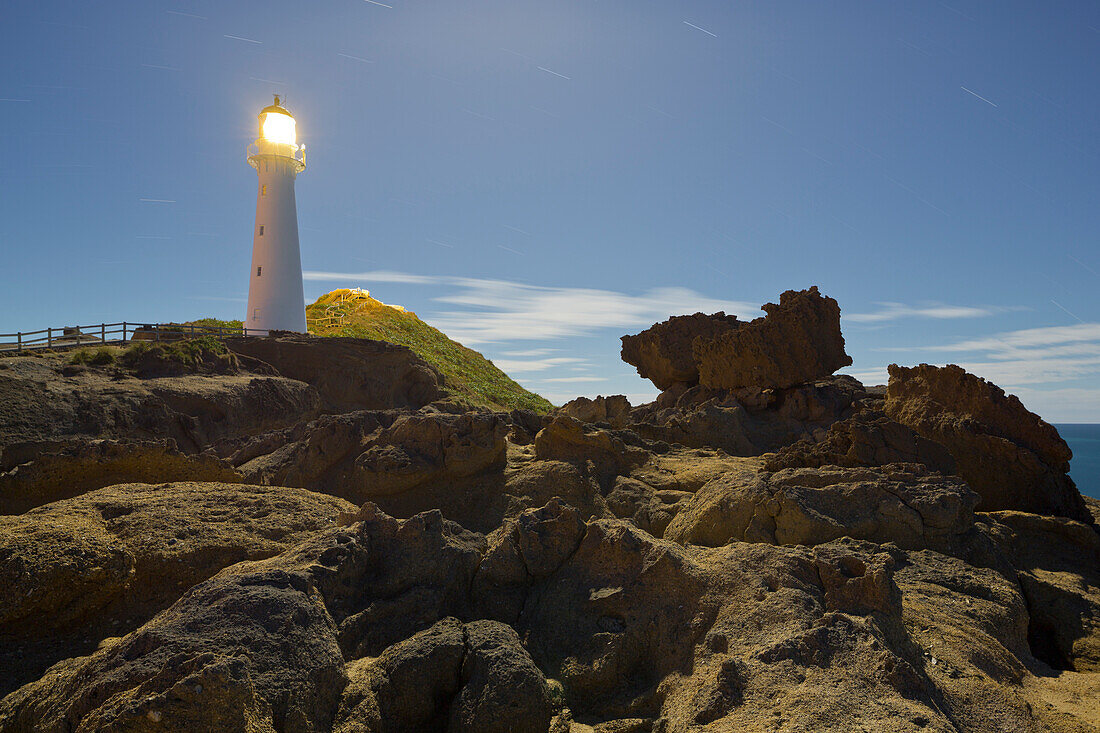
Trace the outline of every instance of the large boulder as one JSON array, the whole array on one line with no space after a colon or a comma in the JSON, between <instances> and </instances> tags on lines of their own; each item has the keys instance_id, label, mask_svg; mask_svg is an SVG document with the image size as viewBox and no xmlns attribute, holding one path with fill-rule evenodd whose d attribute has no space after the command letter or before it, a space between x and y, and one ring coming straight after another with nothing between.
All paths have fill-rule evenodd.
<instances>
[{"instance_id":1,"label":"large boulder","mask_svg":"<svg viewBox=\"0 0 1100 733\"><path fill-rule=\"evenodd\" d=\"M693 358L698 367L700 384L710 388L731 389L747 387L770 388L786 388L831 375L838 369L852 364L852 359L846 353L840 327L840 308L834 299L821 296L816 286L804 291L787 291L781 295L779 304L768 303L761 308L768 314L744 325L709 337L701 336L694 339L692 349Z\"/></svg>"},{"instance_id":2,"label":"large boulder","mask_svg":"<svg viewBox=\"0 0 1100 733\"><path fill-rule=\"evenodd\" d=\"M241 482L243 478L229 464L213 456L183 454L172 439L154 440L86 440L74 439L15 444L0 448L0 514L18 514L37 506L78 495L107 486L126 483L158 483L174 481Z\"/></svg>"},{"instance_id":3,"label":"large boulder","mask_svg":"<svg viewBox=\"0 0 1100 733\"><path fill-rule=\"evenodd\" d=\"M46 667L64 657L92 651L101 639L127 633L176 600L189 588L234 563L273 556L304 539L309 533L333 526L340 515L356 507L336 497L295 489L231 484L186 482L156 485L140 484L113 486L42 506L19 516L0 517L0 580L6 591L0 598L0 664L8 673L0 678L0 694L34 678Z\"/></svg>"},{"instance_id":4,"label":"large boulder","mask_svg":"<svg viewBox=\"0 0 1100 733\"><path fill-rule=\"evenodd\" d=\"M1032 513L1064 516L1088 523L1094 521L1068 472L1072 452L1054 427L1026 409L1017 397L955 365L940 367L924 364L911 368L891 365L884 410L889 417L912 428L920 436L944 445L954 458L959 473L981 497L981 511L1015 510Z\"/></svg>"},{"instance_id":5,"label":"large boulder","mask_svg":"<svg viewBox=\"0 0 1100 733\"><path fill-rule=\"evenodd\" d=\"M419 408L443 396L443 378L439 371L412 352L408 347L375 340L337 337L321 338L289 335L276 338L231 338L224 341L233 353L258 359L271 365L284 376L311 384L317 389L325 409L336 412L398 408Z\"/></svg>"},{"instance_id":6,"label":"large boulder","mask_svg":"<svg viewBox=\"0 0 1100 733\"><path fill-rule=\"evenodd\" d=\"M713 480L697 492L687 507L674 518L663 536L678 542L716 546L735 541L812 545L822 544L841 537L893 543L907 549L935 548L942 551L952 549L973 526L976 495L958 477L945 477L917 464L893 464L879 468L845 468L835 467L787 469L772 473L733 472Z\"/></svg>"},{"instance_id":7,"label":"large boulder","mask_svg":"<svg viewBox=\"0 0 1100 733\"><path fill-rule=\"evenodd\" d=\"M349 684L344 692L333 733L370 731L374 733L404 733L408 731L430 731L502 733L546 733L555 707L546 681L530 658L512 627L492 621L477 621L465 624L454 618L447 618L384 651L377 659L365 658L348 665Z\"/></svg>"},{"instance_id":8,"label":"large boulder","mask_svg":"<svg viewBox=\"0 0 1100 733\"><path fill-rule=\"evenodd\" d=\"M535 437L535 456L541 460L563 461L583 466L591 465L601 477L607 478L616 474L626 473L647 461L649 456L641 439L631 433L595 428L565 414L557 414Z\"/></svg>"},{"instance_id":9,"label":"large boulder","mask_svg":"<svg viewBox=\"0 0 1100 733\"><path fill-rule=\"evenodd\" d=\"M727 316L723 311L710 315L698 313L692 315L674 316L638 334L621 337L622 344L621 357L624 361L636 367L640 376L651 380L658 389L665 390L677 383L699 384L699 368L693 356L693 343L697 337L710 338L745 325L734 316Z\"/></svg>"}]
</instances>

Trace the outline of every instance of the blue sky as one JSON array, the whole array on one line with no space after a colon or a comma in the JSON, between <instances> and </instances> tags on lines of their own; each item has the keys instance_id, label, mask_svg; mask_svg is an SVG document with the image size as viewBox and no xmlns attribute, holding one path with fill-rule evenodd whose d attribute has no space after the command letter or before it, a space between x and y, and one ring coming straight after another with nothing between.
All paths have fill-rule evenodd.
<instances>
[{"instance_id":1,"label":"blue sky","mask_svg":"<svg viewBox=\"0 0 1100 733\"><path fill-rule=\"evenodd\" d=\"M841 303L853 374L881 383L887 363L958 363L996 381L1050 421L1100 422L1100 180L1098 176L1100 5L1088 2L707 2L470 0L466 2L31 2L16 0L0 7L6 39L0 50L0 109L6 151L0 161L0 332L82 323L242 316L245 305L256 183L243 155L272 92L285 93L310 159L297 187L307 299L341 286L363 286L385 302L401 304L493 359L521 382L559 402L577 394L624 393L643 401L656 392L618 359L619 338L675 313L726 309L746 318L785 289L818 286Z\"/></svg>"}]
</instances>

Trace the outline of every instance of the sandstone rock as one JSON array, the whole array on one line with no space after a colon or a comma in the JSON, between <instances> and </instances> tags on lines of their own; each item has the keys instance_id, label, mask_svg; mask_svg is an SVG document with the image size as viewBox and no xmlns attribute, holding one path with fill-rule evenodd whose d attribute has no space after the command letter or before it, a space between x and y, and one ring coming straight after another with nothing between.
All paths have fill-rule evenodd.
<instances>
[{"instance_id":1,"label":"sandstone rock","mask_svg":"<svg viewBox=\"0 0 1100 733\"><path fill-rule=\"evenodd\" d=\"M277 377L249 375L194 375L141 380L121 373L92 368L67 377L62 374L65 363L61 357L25 357L0 359L8 368L0 370L0 445L77 438L106 438L133 440L174 440L181 451L192 454L221 439L275 430L315 416L319 407L318 391L303 382Z\"/></svg>"},{"instance_id":2,"label":"sandstone rock","mask_svg":"<svg viewBox=\"0 0 1100 733\"><path fill-rule=\"evenodd\" d=\"M584 397L578 397L558 408L557 413L566 415L585 423L602 423L614 428L624 428L629 426L631 406L627 398L623 395L607 396L598 396L594 400Z\"/></svg>"},{"instance_id":3,"label":"sandstone rock","mask_svg":"<svg viewBox=\"0 0 1100 733\"><path fill-rule=\"evenodd\" d=\"M334 732L367 731L382 733L428 730L539 733L546 733L553 709L546 682L510 627L489 620L463 624L455 618L447 618L386 650L376 659L357 660L349 665L349 677Z\"/></svg>"},{"instance_id":4,"label":"sandstone rock","mask_svg":"<svg viewBox=\"0 0 1100 733\"><path fill-rule=\"evenodd\" d=\"M700 313L684 316L674 316L636 335L622 337L621 359L636 367L640 376L649 379L661 390L668 389L678 382L692 385L699 384L699 370L693 356L692 345L697 337L708 338L740 328L743 324L734 316L726 316L723 311L712 315Z\"/></svg>"},{"instance_id":5,"label":"sandstone rock","mask_svg":"<svg viewBox=\"0 0 1100 733\"><path fill-rule=\"evenodd\" d=\"M894 543L903 548L948 548L972 527L976 496L959 478L940 476L917 464L894 464L879 468L851 468L789 469L770 474L732 473L708 483L672 521L664 536L677 542L718 546L733 540L765 543L817 545L842 537Z\"/></svg>"},{"instance_id":6,"label":"sandstone rock","mask_svg":"<svg viewBox=\"0 0 1100 733\"><path fill-rule=\"evenodd\" d=\"M474 579L474 592L479 612L486 617L513 624L517 621L526 601L531 584L550 576L575 552L585 532L585 525L576 510L554 498L543 507L527 510L508 522L495 535Z\"/></svg>"},{"instance_id":7,"label":"sandstone rock","mask_svg":"<svg viewBox=\"0 0 1100 733\"><path fill-rule=\"evenodd\" d=\"M517 445L529 445L533 443L535 435L543 428L544 416L531 410L517 410L509 412L509 420L512 427L507 440Z\"/></svg>"},{"instance_id":8,"label":"sandstone rock","mask_svg":"<svg viewBox=\"0 0 1100 733\"><path fill-rule=\"evenodd\" d=\"M1018 573L1018 579L1029 609L1028 641L1035 656L1054 669L1084 672L1100 672L1100 535L1090 526L1062 517L1047 517L1012 511L1001 511L987 515L995 521L995 535Z\"/></svg>"},{"instance_id":9,"label":"sandstone rock","mask_svg":"<svg viewBox=\"0 0 1100 733\"><path fill-rule=\"evenodd\" d=\"M698 336L693 340L692 354L699 371L699 384L710 388L731 389L746 387L771 388L786 388L829 376L838 369L852 364L851 358L846 354L840 328L840 308L834 299L820 296L816 286L804 291L787 291L781 295L779 304L767 303L762 308L768 316L711 336Z\"/></svg>"},{"instance_id":10,"label":"sandstone rock","mask_svg":"<svg viewBox=\"0 0 1100 733\"><path fill-rule=\"evenodd\" d=\"M881 466L892 463L921 463L940 473L951 474L955 473L955 461L944 446L919 436L911 429L876 412L863 411L845 420L839 421L830 426L824 440L817 442L804 438L796 443L785 447L769 458L765 464L766 470L775 471L783 468L814 467L832 465L848 467Z\"/></svg>"},{"instance_id":11,"label":"sandstone rock","mask_svg":"<svg viewBox=\"0 0 1100 733\"><path fill-rule=\"evenodd\" d=\"M664 394L653 403L635 408L632 412L631 430L645 438L694 447L718 448L736 456L750 456L775 451L802 438L821 440L833 422L847 418L860 409L859 402L867 396L862 385L851 377L837 376L813 383L782 390L714 390L702 387Z\"/></svg>"},{"instance_id":12,"label":"sandstone rock","mask_svg":"<svg viewBox=\"0 0 1100 733\"><path fill-rule=\"evenodd\" d=\"M347 680L345 660L377 655L390 646L448 615L462 615L469 604L468 592L485 540L445 521L436 512L398 522L367 505L348 517L352 526L319 531L276 558L235 564L189 590L174 604L133 633L104 645L89 656L73 660L0 701L0 730L56 730L68 725L137 730L151 721L170 731L192 730L196 719L206 728L223 729L236 723L218 715L240 704L234 719L270 720L274 730L318 731L331 729ZM213 678L223 682L208 689L204 681ZM185 708L186 715L168 715L175 708Z\"/></svg>"},{"instance_id":13,"label":"sandstone rock","mask_svg":"<svg viewBox=\"0 0 1100 733\"><path fill-rule=\"evenodd\" d=\"M590 462L601 475L606 476L629 472L631 468L646 462L648 455L644 448L626 443L624 437L630 438L629 434L617 434L607 430L588 427L578 420L563 414L558 414L537 435L535 441L536 456L541 460L560 460L584 466ZM635 436L633 442L638 442Z\"/></svg>"},{"instance_id":14,"label":"sandstone rock","mask_svg":"<svg viewBox=\"0 0 1100 733\"><path fill-rule=\"evenodd\" d=\"M431 482L460 480L487 471L499 470L504 465L506 423L499 415L491 413L452 414L432 412L401 414L393 412L360 411L336 416L326 416L292 430L256 439L261 450L275 448L270 453L254 457L239 466L240 472L249 480L267 484L299 486L335 494L357 502L400 493ZM234 462L255 452L253 446L245 443L230 460Z\"/></svg>"},{"instance_id":15,"label":"sandstone rock","mask_svg":"<svg viewBox=\"0 0 1100 733\"><path fill-rule=\"evenodd\" d=\"M1066 516L1086 523L1093 520L1067 471L1072 453L1055 428L1027 410L1015 396L1007 395L1000 388L953 365L942 368L928 365L906 368L892 364L884 412L891 418L910 427L921 436L946 446L957 464L957 471L981 497L980 509L984 511L1012 510Z\"/></svg>"},{"instance_id":16,"label":"sandstone rock","mask_svg":"<svg viewBox=\"0 0 1100 733\"><path fill-rule=\"evenodd\" d=\"M0 685L15 686L37 676L46 666L66 656L90 652L101 638L127 633L178 598L189 588L235 562L274 556L312 532L332 526L339 515L355 508L341 499L296 489L191 482L156 485L137 484L114 486L40 507L19 516L0 517L0 583L7 589L0 597L0 664L7 672Z\"/></svg>"},{"instance_id":17,"label":"sandstone rock","mask_svg":"<svg viewBox=\"0 0 1100 733\"><path fill-rule=\"evenodd\" d=\"M341 528L317 532L277 557L234 565L196 587L141 629L85 657L60 663L45 677L0 700L0 729L13 730L126 728L296 730L468 730L518 729L532 721L545 731L556 706L552 685L568 707L554 720L555 730L764 730L768 729L914 731L1086 730L1080 718L1044 703L1052 681L1032 676L1026 605L1014 579L937 552L840 539L810 547L738 542L715 548L672 545L615 519L580 524L568 508L556 503L515 522L487 548L483 540L429 512L398 522L365 505ZM512 582L524 591L511 625L475 620L483 598ZM502 583L484 583L490 569Z\"/></svg>"},{"instance_id":18,"label":"sandstone rock","mask_svg":"<svg viewBox=\"0 0 1100 733\"><path fill-rule=\"evenodd\" d=\"M19 514L31 508L115 484L181 481L222 482L242 482L242 477L230 465L211 456L182 454L171 439L156 441L78 440L34 442L0 447L0 514Z\"/></svg>"},{"instance_id":19,"label":"sandstone rock","mask_svg":"<svg viewBox=\"0 0 1100 733\"><path fill-rule=\"evenodd\" d=\"M483 471L504 467L506 423L497 415L489 413L470 413L462 415L409 415L400 418L371 441L365 451L356 458L353 479L364 497L397 493L416 485L435 480L468 477Z\"/></svg>"},{"instance_id":20,"label":"sandstone rock","mask_svg":"<svg viewBox=\"0 0 1100 733\"><path fill-rule=\"evenodd\" d=\"M442 375L432 366L417 356L407 347L381 341L336 337L283 336L279 338L231 338L224 341L233 353L255 358L272 365L281 375L313 385L317 389L325 409L337 412L399 408L419 408L444 396Z\"/></svg>"}]
</instances>

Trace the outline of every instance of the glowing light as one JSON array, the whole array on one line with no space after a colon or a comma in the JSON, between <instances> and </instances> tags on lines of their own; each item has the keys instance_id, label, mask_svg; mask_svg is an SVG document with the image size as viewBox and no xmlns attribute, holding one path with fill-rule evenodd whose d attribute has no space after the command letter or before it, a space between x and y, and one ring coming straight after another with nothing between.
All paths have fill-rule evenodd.
<instances>
[{"instance_id":1,"label":"glowing light","mask_svg":"<svg viewBox=\"0 0 1100 733\"><path fill-rule=\"evenodd\" d=\"M296 143L295 120L287 115L275 112L266 112L261 127L261 136L264 140L275 143L292 145Z\"/></svg>"}]
</instances>

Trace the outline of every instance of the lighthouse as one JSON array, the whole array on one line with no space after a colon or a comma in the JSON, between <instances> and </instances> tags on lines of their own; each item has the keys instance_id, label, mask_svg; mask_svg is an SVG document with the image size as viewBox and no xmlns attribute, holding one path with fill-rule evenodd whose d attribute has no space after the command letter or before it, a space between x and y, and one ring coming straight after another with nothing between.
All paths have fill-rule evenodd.
<instances>
[{"instance_id":1,"label":"lighthouse","mask_svg":"<svg viewBox=\"0 0 1100 733\"><path fill-rule=\"evenodd\" d=\"M297 174L305 169L305 147L296 144L295 120L276 95L273 104L262 109L259 115L259 138L247 148L247 161L258 173L258 184L248 302L244 325L250 332L278 330L306 332L304 296L294 184Z\"/></svg>"}]
</instances>

